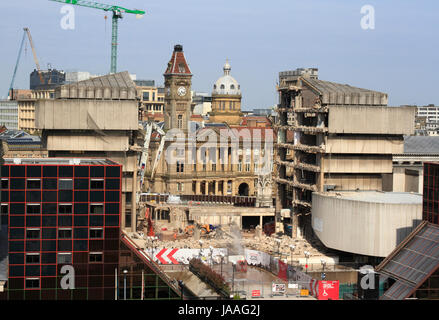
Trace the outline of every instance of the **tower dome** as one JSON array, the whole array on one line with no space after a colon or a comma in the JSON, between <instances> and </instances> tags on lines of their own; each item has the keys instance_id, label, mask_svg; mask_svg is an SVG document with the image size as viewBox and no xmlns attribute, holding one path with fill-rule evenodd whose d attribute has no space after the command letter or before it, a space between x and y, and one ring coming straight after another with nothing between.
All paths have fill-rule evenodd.
<instances>
[{"instance_id":1,"label":"tower dome","mask_svg":"<svg viewBox=\"0 0 439 320\"><path fill-rule=\"evenodd\" d=\"M212 93L214 95L241 95L241 92L239 83L230 75L231 67L228 60L226 60L226 64L225 62L223 69L224 71L224 75L217 80L214 85Z\"/></svg>"}]
</instances>

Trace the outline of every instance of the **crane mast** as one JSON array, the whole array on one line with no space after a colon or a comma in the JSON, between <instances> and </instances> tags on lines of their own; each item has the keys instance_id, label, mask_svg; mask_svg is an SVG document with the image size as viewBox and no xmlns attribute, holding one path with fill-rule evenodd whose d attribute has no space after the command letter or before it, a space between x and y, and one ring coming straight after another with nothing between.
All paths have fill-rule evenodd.
<instances>
[{"instance_id":1,"label":"crane mast","mask_svg":"<svg viewBox=\"0 0 439 320\"><path fill-rule=\"evenodd\" d=\"M117 6L104 4L91 1L83 0L49 0L62 3L86 7L103 10L108 12L109 11L113 12L112 23L112 33L111 56L111 60L110 73L117 73L117 61L118 53L117 55L118 39L118 20L122 18L122 13L134 14L138 17L142 17L145 13L145 11L134 9L136 10L132 10Z\"/></svg>"}]
</instances>

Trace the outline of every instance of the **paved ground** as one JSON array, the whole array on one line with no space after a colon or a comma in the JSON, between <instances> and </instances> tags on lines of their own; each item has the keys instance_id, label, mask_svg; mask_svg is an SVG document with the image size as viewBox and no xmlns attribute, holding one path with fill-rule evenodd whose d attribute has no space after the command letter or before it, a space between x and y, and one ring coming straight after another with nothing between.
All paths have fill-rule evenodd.
<instances>
[{"instance_id":1,"label":"paved ground","mask_svg":"<svg viewBox=\"0 0 439 320\"><path fill-rule=\"evenodd\" d=\"M268 271L259 268L248 266L247 268L247 272L236 272L233 274L232 264L224 264L222 267L222 274L226 281L229 282L231 289L234 278L234 290L239 291L241 295L246 295L247 299L255 299L292 300L315 300L315 297L300 297L296 289L288 289L288 286L286 285L288 297L286 294L272 296L272 283L281 284L286 282L280 279ZM252 298L252 290L259 290L262 297L260 298ZM221 273L221 265L216 265L212 268L219 273Z\"/></svg>"}]
</instances>

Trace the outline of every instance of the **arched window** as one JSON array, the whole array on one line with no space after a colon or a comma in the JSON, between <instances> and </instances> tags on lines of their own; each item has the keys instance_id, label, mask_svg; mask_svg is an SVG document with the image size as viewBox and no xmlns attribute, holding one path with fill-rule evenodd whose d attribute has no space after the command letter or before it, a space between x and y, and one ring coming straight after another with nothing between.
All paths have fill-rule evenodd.
<instances>
[{"instance_id":1,"label":"arched window","mask_svg":"<svg viewBox=\"0 0 439 320\"><path fill-rule=\"evenodd\" d=\"M216 83L214 86L215 91L217 88Z\"/></svg>"},{"instance_id":2,"label":"arched window","mask_svg":"<svg viewBox=\"0 0 439 320\"><path fill-rule=\"evenodd\" d=\"M225 88L224 84L221 84L220 89L225 89Z\"/></svg>"},{"instance_id":3,"label":"arched window","mask_svg":"<svg viewBox=\"0 0 439 320\"><path fill-rule=\"evenodd\" d=\"M234 84L233 83L230 87L231 90L234 90L235 88Z\"/></svg>"},{"instance_id":4,"label":"arched window","mask_svg":"<svg viewBox=\"0 0 439 320\"><path fill-rule=\"evenodd\" d=\"M183 117L182 115L178 115L177 127L180 129L183 127Z\"/></svg>"}]
</instances>

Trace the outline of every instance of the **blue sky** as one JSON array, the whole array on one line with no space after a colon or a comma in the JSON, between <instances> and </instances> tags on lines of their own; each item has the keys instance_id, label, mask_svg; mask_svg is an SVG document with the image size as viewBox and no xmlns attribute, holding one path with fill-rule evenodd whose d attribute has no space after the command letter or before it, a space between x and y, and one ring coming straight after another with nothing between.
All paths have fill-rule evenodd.
<instances>
[{"instance_id":1,"label":"blue sky","mask_svg":"<svg viewBox=\"0 0 439 320\"><path fill-rule=\"evenodd\" d=\"M389 105L439 103L437 86L438 70L439 28L437 20L439 5L438 0L382 0L378 1L342 0L224 0L220 1L202 0L97 0L105 3L146 10L147 14L140 21L128 13L119 24L119 48L118 71L128 71L136 74L138 79L154 79L158 85L163 83L163 74L175 44L182 44L193 75L192 90L210 92L216 79L222 75L222 67L227 57L231 60L232 74L240 83L243 94L243 109L264 108L278 103L275 87L279 72L300 67L318 67L320 79L386 92L389 94ZM89 71L96 74L107 74L110 65L111 15L105 20L105 12L89 8L75 7L75 30L63 30L60 25L62 4L45 0L3 0L0 5L2 16L0 23L0 96L5 96L11 79L24 27L30 27L42 68L47 68L47 63L58 69L70 71ZM29 74L34 68L31 50L27 45L27 53L23 53L14 88L29 88ZM375 30L363 30L360 25L361 7L368 4L375 7Z\"/></svg>"}]
</instances>

